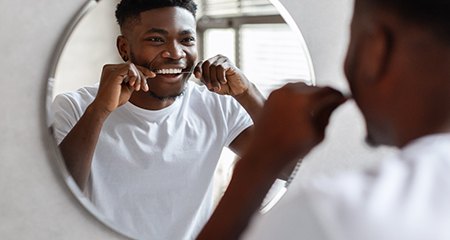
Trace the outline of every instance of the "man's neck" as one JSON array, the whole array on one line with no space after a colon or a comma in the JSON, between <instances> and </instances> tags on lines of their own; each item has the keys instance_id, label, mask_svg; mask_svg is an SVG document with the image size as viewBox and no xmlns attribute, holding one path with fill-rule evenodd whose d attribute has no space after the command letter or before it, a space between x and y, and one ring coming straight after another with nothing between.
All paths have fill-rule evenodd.
<instances>
[{"instance_id":1,"label":"man's neck","mask_svg":"<svg viewBox=\"0 0 450 240\"><path fill-rule=\"evenodd\" d=\"M148 110L160 110L169 106L173 104L175 101L177 97L173 97L161 98L147 92L139 91L141 92L134 92L131 97L129 101L134 105L141 108Z\"/></svg>"}]
</instances>

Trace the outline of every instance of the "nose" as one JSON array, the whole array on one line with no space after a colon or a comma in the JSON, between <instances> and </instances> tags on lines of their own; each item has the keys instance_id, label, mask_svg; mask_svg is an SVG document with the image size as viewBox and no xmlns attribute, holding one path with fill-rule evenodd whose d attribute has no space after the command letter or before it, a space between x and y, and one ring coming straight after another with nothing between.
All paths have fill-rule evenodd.
<instances>
[{"instance_id":1,"label":"nose","mask_svg":"<svg viewBox=\"0 0 450 240\"><path fill-rule=\"evenodd\" d=\"M176 43L169 44L167 48L167 49L162 52L162 57L167 58L176 59L180 59L186 57L186 54L181 45L179 44L175 42Z\"/></svg>"}]
</instances>

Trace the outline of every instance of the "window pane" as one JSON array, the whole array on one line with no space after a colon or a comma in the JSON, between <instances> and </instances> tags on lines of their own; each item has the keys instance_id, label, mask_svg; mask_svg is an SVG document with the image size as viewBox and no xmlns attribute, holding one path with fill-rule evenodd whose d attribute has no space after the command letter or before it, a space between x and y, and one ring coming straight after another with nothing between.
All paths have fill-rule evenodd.
<instances>
[{"instance_id":1,"label":"window pane","mask_svg":"<svg viewBox=\"0 0 450 240\"><path fill-rule=\"evenodd\" d=\"M231 61L235 62L236 58L235 57L235 31L232 29L212 29L205 31L204 50L205 60L218 54L221 54L228 57Z\"/></svg>"},{"instance_id":2,"label":"window pane","mask_svg":"<svg viewBox=\"0 0 450 240\"><path fill-rule=\"evenodd\" d=\"M278 12L269 0L204 0L198 2L199 10L198 12L200 17L205 15L210 16L228 16L257 15L261 16L262 15L278 14Z\"/></svg>"},{"instance_id":3,"label":"window pane","mask_svg":"<svg viewBox=\"0 0 450 240\"><path fill-rule=\"evenodd\" d=\"M307 60L306 53L300 43L299 37L285 24L260 24L258 25L244 25L241 30L241 68L249 79L256 84L262 93L266 96L273 90L282 86L289 82L302 80L308 83L312 82Z\"/></svg>"}]
</instances>

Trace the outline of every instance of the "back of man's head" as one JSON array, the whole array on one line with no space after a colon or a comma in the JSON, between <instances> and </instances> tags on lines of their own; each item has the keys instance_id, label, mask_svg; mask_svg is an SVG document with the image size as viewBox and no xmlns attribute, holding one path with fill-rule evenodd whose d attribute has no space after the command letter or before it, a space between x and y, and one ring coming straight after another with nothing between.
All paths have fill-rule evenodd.
<instances>
[{"instance_id":1,"label":"back of man's head","mask_svg":"<svg viewBox=\"0 0 450 240\"><path fill-rule=\"evenodd\" d=\"M192 13L195 18L197 7L196 3L192 0L122 0L118 5L115 13L116 19L121 28L125 22L130 19L137 19L140 13L146 11L160 8L169 7L180 7L185 9Z\"/></svg>"},{"instance_id":2,"label":"back of man's head","mask_svg":"<svg viewBox=\"0 0 450 240\"><path fill-rule=\"evenodd\" d=\"M440 38L450 44L450 0L362 0L369 3L373 7L377 7L386 10L390 10L399 17L411 23L421 25L431 31Z\"/></svg>"}]
</instances>

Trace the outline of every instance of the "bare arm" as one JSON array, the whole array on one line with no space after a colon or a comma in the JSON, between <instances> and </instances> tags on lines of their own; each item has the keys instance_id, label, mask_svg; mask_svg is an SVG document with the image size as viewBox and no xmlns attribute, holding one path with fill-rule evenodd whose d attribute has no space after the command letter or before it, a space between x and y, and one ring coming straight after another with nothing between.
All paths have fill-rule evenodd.
<instances>
[{"instance_id":1,"label":"bare arm","mask_svg":"<svg viewBox=\"0 0 450 240\"><path fill-rule=\"evenodd\" d=\"M260 114L264 105L265 99L260 92L253 83L249 83L247 90L240 94L235 96L233 96L247 112L250 116L255 124L256 121L257 122Z\"/></svg>"},{"instance_id":2,"label":"bare arm","mask_svg":"<svg viewBox=\"0 0 450 240\"><path fill-rule=\"evenodd\" d=\"M315 146L323 140L325 129L331 114L345 99L340 93L329 88L308 87L302 83L290 84L271 94L264 107L259 120L255 125L255 134L249 148L238 163L229 186L212 216L198 237L198 239L238 239L247 226L252 216L258 209L271 185L280 172L293 160L302 158Z\"/></svg>"},{"instance_id":3,"label":"bare arm","mask_svg":"<svg viewBox=\"0 0 450 240\"><path fill-rule=\"evenodd\" d=\"M153 76L153 74L144 68L137 67L133 64L127 63L126 64L106 65L104 66L97 95L93 102L89 105L83 115L59 145L62 154L67 168L70 173L79 187L83 190L87 182L90 172L92 160L102 127L109 114L129 100L132 92L141 90L148 91L148 89L143 72L148 76ZM125 78L129 81L124 82Z\"/></svg>"},{"instance_id":4,"label":"bare arm","mask_svg":"<svg viewBox=\"0 0 450 240\"><path fill-rule=\"evenodd\" d=\"M251 162L257 160L258 162L257 166L261 166L262 157L266 157L258 152L252 152L244 156L237 164L233 174L233 177L226 191L214 213L197 239L206 239L238 239L247 226L252 216L260 207L265 196L278 175L278 170L274 168L264 167L257 167Z\"/></svg>"},{"instance_id":5,"label":"bare arm","mask_svg":"<svg viewBox=\"0 0 450 240\"><path fill-rule=\"evenodd\" d=\"M253 83L251 83L241 71L226 56L218 55L214 57L198 63L194 70L195 77L201 80L201 82L205 84L210 91L223 95L229 95L236 99L243 108L245 109L252 119L254 123L258 121L259 115L263 107L265 99ZM237 136L230 145L230 149L238 155L241 156L248 143L253 131L251 126L238 136Z\"/></svg>"},{"instance_id":6,"label":"bare arm","mask_svg":"<svg viewBox=\"0 0 450 240\"><path fill-rule=\"evenodd\" d=\"M264 105L265 99L255 85L249 81L243 73L227 58L221 55L218 55L214 57L199 63L196 67L194 72L196 77L200 79L210 90L220 94L230 95L234 97L247 112L255 123L257 123L260 114ZM242 156L250 141L253 133L253 127L250 127L237 136L230 145L230 149L239 156ZM283 171L281 171L278 177L280 179L287 180L290 176L298 161L294 159L291 163L286 165Z\"/></svg>"},{"instance_id":7,"label":"bare arm","mask_svg":"<svg viewBox=\"0 0 450 240\"><path fill-rule=\"evenodd\" d=\"M104 122L109 114L103 111L98 111L91 105L86 110L86 111L77 123L62 141L59 146L67 168L69 172L79 187L83 190L87 181L90 171L91 163L100 132Z\"/></svg>"},{"instance_id":8,"label":"bare arm","mask_svg":"<svg viewBox=\"0 0 450 240\"><path fill-rule=\"evenodd\" d=\"M227 57L220 55L198 63L194 70L195 77L199 79L207 86L209 90L222 95L229 95L235 98L249 114L253 121L256 122L263 106L265 99L253 83L251 83L241 71Z\"/></svg>"},{"instance_id":9,"label":"bare arm","mask_svg":"<svg viewBox=\"0 0 450 240\"><path fill-rule=\"evenodd\" d=\"M250 83L248 89L244 92L238 95L234 96L234 97L247 112L252 119L254 123L258 121L259 116L263 108L265 99L259 91L254 85L255 84ZM242 156L250 141L253 135L254 128L255 127L251 126L239 134L233 141L230 145L230 149L239 156Z\"/></svg>"}]
</instances>

